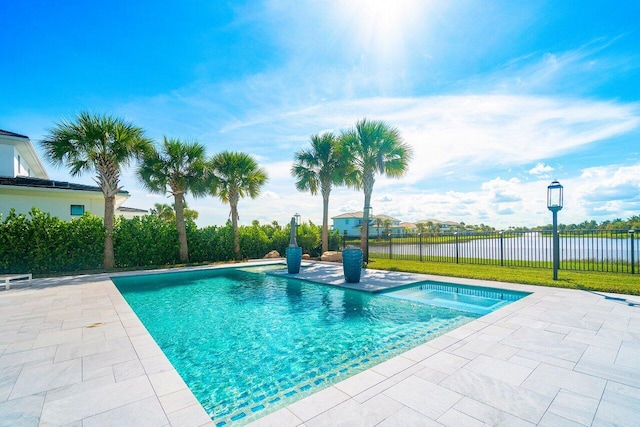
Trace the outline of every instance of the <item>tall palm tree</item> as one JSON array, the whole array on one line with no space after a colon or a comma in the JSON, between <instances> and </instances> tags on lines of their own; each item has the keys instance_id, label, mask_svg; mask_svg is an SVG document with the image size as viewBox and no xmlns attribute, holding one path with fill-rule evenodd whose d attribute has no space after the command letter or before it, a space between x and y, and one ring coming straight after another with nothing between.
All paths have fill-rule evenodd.
<instances>
[{"instance_id":1,"label":"tall palm tree","mask_svg":"<svg viewBox=\"0 0 640 427\"><path fill-rule=\"evenodd\" d=\"M181 263L188 262L188 248L184 212L185 207L184 196L188 192L196 197L206 194L207 190L206 180L207 168L207 163L204 146L196 142L184 142L178 139L169 139L165 137L160 151L153 149L148 152L138 171L138 176L145 187L153 193L164 194L168 192L173 195L176 225L179 239L179 254Z\"/></svg>"},{"instance_id":2,"label":"tall palm tree","mask_svg":"<svg viewBox=\"0 0 640 427\"><path fill-rule=\"evenodd\" d=\"M356 127L341 134L341 139L350 158L350 163L354 170L354 179L347 182L352 188L364 190L364 207L361 237L363 252L363 259L368 262L368 238L370 202L376 174L383 175L394 178L403 176L407 172L408 164L412 157L412 148L403 142L398 130L382 121L374 121L363 119L356 123Z\"/></svg>"},{"instance_id":3,"label":"tall palm tree","mask_svg":"<svg viewBox=\"0 0 640 427\"><path fill-rule=\"evenodd\" d=\"M333 185L340 185L344 183L347 163L344 158L344 150L341 150L340 143L334 134L329 131L321 135L317 134L310 136L311 148L301 150L295 153L295 160L291 170L291 175L297 179L296 188L300 191L309 191L312 195L316 195L319 189L323 200L323 218L321 239L322 243L322 253L328 251L328 216L329 198Z\"/></svg>"},{"instance_id":4,"label":"tall palm tree","mask_svg":"<svg viewBox=\"0 0 640 427\"><path fill-rule=\"evenodd\" d=\"M115 203L115 197L122 188L120 184L121 168L129 165L132 160L140 158L151 146L151 140L146 138L142 129L119 118L107 115L95 115L88 112L80 112L74 121L63 120L57 123L41 143L46 156L55 165L68 167L72 176L77 176L87 172L92 172L96 174L95 180L102 190L105 199L104 222L106 231L103 267L109 269L114 267L113 235Z\"/></svg>"},{"instance_id":5,"label":"tall palm tree","mask_svg":"<svg viewBox=\"0 0 640 427\"><path fill-rule=\"evenodd\" d=\"M223 203L228 203L231 209L230 213L234 236L234 252L237 260L241 258L238 227L238 205L239 199L248 196L254 199L259 195L261 187L265 184L268 179L266 171L258 166L256 162L250 155L240 152L224 151L213 156L209 162L212 173L209 190L211 194L220 198Z\"/></svg>"}]
</instances>

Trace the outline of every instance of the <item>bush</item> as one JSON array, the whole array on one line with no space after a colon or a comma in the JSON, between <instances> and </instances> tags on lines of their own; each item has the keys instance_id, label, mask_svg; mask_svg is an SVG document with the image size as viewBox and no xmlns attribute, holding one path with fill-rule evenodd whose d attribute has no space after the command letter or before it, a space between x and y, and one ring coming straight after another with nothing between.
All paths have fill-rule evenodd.
<instances>
[{"instance_id":1,"label":"bush","mask_svg":"<svg viewBox=\"0 0 640 427\"><path fill-rule=\"evenodd\" d=\"M115 262L117 267L130 267L175 264L179 258L179 250L178 233L174 222L165 221L154 215L147 215L130 219L121 217L117 220L114 229L114 244Z\"/></svg>"},{"instance_id":2,"label":"bush","mask_svg":"<svg viewBox=\"0 0 640 427\"><path fill-rule=\"evenodd\" d=\"M97 268L101 265L103 257L105 230L100 218L88 213L79 218L68 221L61 220L34 207L28 214L16 214L13 209L0 225L0 272L7 273L25 273L66 272Z\"/></svg>"},{"instance_id":3,"label":"bush","mask_svg":"<svg viewBox=\"0 0 640 427\"><path fill-rule=\"evenodd\" d=\"M27 214L16 214L14 209L0 223L0 273L50 273L97 269L101 267L104 254L105 230L102 219L89 213L71 221L65 221L34 208ZM161 219L153 214L131 219L117 218L114 228L114 250L116 267L129 268L168 265L176 264L179 259L178 233L174 222ZM229 261L234 259L232 226L229 221L225 226L210 226L199 229L194 222L188 221L186 225L190 262L208 262ZM239 228L241 251L243 259L259 259L272 250L277 250L283 257L289 244L289 225L283 227L274 222L263 226L255 220L252 225ZM320 256L320 227L308 222L299 226L297 240L304 252L315 256ZM330 234L330 248L339 248L340 236L335 232Z\"/></svg>"}]
</instances>

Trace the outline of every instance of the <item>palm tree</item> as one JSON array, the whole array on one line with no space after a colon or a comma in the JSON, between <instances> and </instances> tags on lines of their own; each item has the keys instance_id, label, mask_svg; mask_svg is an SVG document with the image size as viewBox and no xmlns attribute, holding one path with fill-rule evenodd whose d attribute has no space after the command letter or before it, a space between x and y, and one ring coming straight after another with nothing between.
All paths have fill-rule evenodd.
<instances>
[{"instance_id":1,"label":"palm tree","mask_svg":"<svg viewBox=\"0 0 640 427\"><path fill-rule=\"evenodd\" d=\"M107 115L95 115L88 112L80 112L73 122L64 119L53 128L41 143L46 156L55 165L68 167L72 176L77 176L87 172L96 172L96 181L102 190L105 199L104 224L106 230L103 268L110 269L114 267L113 233L114 223L115 197L121 189L120 182L121 167L129 165L132 160L140 158L151 146L151 141L145 137L143 130L124 120Z\"/></svg>"},{"instance_id":2,"label":"palm tree","mask_svg":"<svg viewBox=\"0 0 640 427\"><path fill-rule=\"evenodd\" d=\"M374 215L374 222L376 226L377 230L377 235L378 241L380 238L380 229L383 225L383 219L379 217L375 217Z\"/></svg>"},{"instance_id":3,"label":"palm tree","mask_svg":"<svg viewBox=\"0 0 640 427\"><path fill-rule=\"evenodd\" d=\"M240 152L224 151L212 157L210 164L212 174L209 190L211 194L220 198L223 203L228 203L231 209L230 213L234 236L234 251L236 259L240 259L240 250L238 226L238 205L239 199L248 196L254 199L259 195L261 187L268 179L266 171L260 167L250 155Z\"/></svg>"},{"instance_id":4,"label":"palm tree","mask_svg":"<svg viewBox=\"0 0 640 427\"><path fill-rule=\"evenodd\" d=\"M166 204L156 203L153 208L150 209L150 214L159 218L164 221L169 222L176 222L175 206L175 202L171 205ZM198 219L199 213L195 210L189 208L188 203L184 200L183 205L184 216L185 222L193 222Z\"/></svg>"},{"instance_id":5,"label":"palm tree","mask_svg":"<svg viewBox=\"0 0 640 427\"><path fill-rule=\"evenodd\" d=\"M342 133L341 138L350 157L350 163L354 170L354 179L347 184L356 189L364 191L364 201L363 224L361 232L361 237L363 252L363 259L368 262L368 237L370 202L376 174L384 175L394 178L403 176L406 172L412 156L412 148L403 142L398 130L381 121L373 121L362 119L356 123L355 128Z\"/></svg>"},{"instance_id":6,"label":"palm tree","mask_svg":"<svg viewBox=\"0 0 640 427\"><path fill-rule=\"evenodd\" d=\"M291 169L291 175L297 179L296 188L300 191L310 191L311 195L316 195L319 188L323 201L323 218L321 238L322 244L322 253L328 251L328 219L329 197L333 185L343 184L345 180L345 167L346 163L343 158L343 152L340 148L340 143L333 133L327 132L321 135L317 134L310 136L311 148L295 152L295 161Z\"/></svg>"},{"instance_id":7,"label":"palm tree","mask_svg":"<svg viewBox=\"0 0 640 427\"><path fill-rule=\"evenodd\" d=\"M156 203L152 209L151 207L150 214L156 216L162 220L167 222L171 222L175 221L175 213L173 207L167 204Z\"/></svg>"},{"instance_id":8,"label":"palm tree","mask_svg":"<svg viewBox=\"0 0 640 427\"><path fill-rule=\"evenodd\" d=\"M206 194L207 187L206 182L207 164L204 146L196 142L189 143L176 139L169 139L164 136L164 142L160 151L153 149L145 155L144 160L138 171L138 176L145 187L151 192L161 194L171 193L174 198L175 221L178 232L180 250L179 254L181 263L188 262L188 248L184 212L185 207L184 198L185 194L189 192L196 197Z\"/></svg>"}]
</instances>

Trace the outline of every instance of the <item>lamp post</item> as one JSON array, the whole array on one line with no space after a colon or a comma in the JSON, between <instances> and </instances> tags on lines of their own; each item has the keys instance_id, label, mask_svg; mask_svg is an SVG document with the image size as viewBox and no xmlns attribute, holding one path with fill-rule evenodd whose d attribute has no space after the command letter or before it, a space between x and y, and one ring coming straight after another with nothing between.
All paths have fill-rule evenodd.
<instances>
[{"instance_id":1,"label":"lamp post","mask_svg":"<svg viewBox=\"0 0 640 427\"><path fill-rule=\"evenodd\" d=\"M560 253L559 248L559 237L557 227L558 227L557 220L557 214L563 207L563 187L556 179L547 187L547 207L552 212L553 218L553 280L558 280L558 274Z\"/></svg>"},{"instance_id":2,"label":"lamp post","mask_svg":"<svg viewBox=\"0 0 640 427\"><path fill-rule=\"evenodd\" d=\"M297 230L298 228L301 224L301 217L299 213L297 213L291 218L290 225L290 243L289 247L296 247L298 246L296 238L297 234Z\"/></svg>"}]
</instances>

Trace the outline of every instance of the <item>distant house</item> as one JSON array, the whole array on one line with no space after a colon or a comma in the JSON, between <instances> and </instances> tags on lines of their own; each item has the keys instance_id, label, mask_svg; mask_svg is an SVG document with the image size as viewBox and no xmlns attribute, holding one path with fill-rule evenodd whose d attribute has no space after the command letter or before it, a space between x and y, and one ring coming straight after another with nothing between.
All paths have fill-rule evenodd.
<instances>
[{"instance_id":1,"label":"distant house","mask_svg":"<svg viewBox=\"0 0 640 427\"><path fill-rule=\"evenodd\" d=\"M104 197L100 187L52 180L51 181L30 140L27 136L0 129L0 213L5 218L13 207L17 213L28 213L34 206L45 212L49 212L53 216L68 220L88 212L103 217L104 213ZM116 196L115 204L116 210L116 216L122 214L130 218L132 212L121 206L130 196L127 191L120 191ZM139 215L146 211L135 209Z\"/></svg>"},{"instance_id":2,"label":"distant house","mask_svg":"<svg viewBox=\"0 0 640 427\"><path fill-rule=\"evenodd\" d=\"M333 230L338 230L341 235L345 233L350 236L360 235L361 231L363 216L363 211L347 213L332 217L333 225ZM375 236L390 232L394 235L402 234L403 230L400 226L400 220L386 215L374 215L369 221L369 236Z\"/></svg>"},{"instance_id":3,"label":"distant house","mask_svg":"<svg viewBox=\"0 0 640 427\"><path fill-rule=\"evenodd\" d=\"M426 227L427 231L436 232L445 234L447 233L451 233L457 230L460 226L460 224L455 222L449 221L443 221L435 219L429 219L425 220L421 220L416 223L418 224L422 224ZM430 225L433 227L430 231L428 227Z\"/></svg>"}]
</instances>

